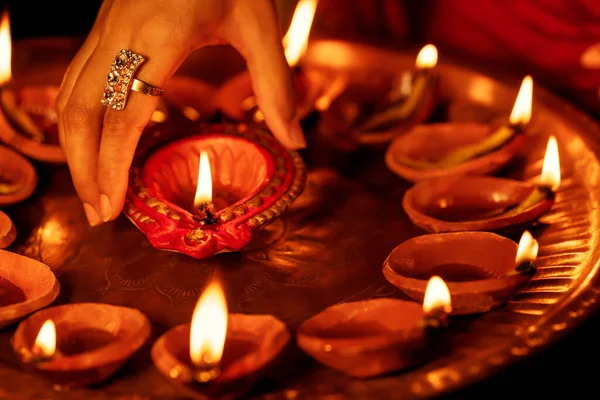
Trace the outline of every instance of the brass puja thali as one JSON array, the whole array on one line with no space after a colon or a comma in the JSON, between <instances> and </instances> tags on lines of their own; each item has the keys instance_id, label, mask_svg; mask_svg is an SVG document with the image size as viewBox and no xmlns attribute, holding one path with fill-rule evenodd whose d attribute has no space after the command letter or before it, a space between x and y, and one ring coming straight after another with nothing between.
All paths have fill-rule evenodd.
<instances>
[{"instance_id":1,"label":"brass puja thali","mask_svg":"<svg viewBox=\"0 0 600 400\"><path fill-rule=\"evenodd\" d=\"M22 369L10 345L16 325L0 330L0 398L35 398L88 399L123 398L154 399L181 398L180 394L155 367L150 356L151 344L170 328L189 321L197 299L216 269L222 273L230 313L270 314L284 321L293 336L298 325L331 305L374 298L409 298L385 280L381 268L392 249L409 239L427 233L413 224L402 208L403 195L412 185L386 168L383 149L368 147L336 149L335 142L318 134L318 115L313 114L303 122L309 147L301 153L309 170L304 192L282 216L259 232L245 249L200 260L179 253L155 250L145 236L123 214L116 221L94 228L89 227L66 166L35 163L40 180L35 194L23 203L2 209L13 219L19 236L9 249L47 264L56 275L62 290L53 305L94 302L137 308L153 323L150 340L110 380L97 387L58 392L49 383ZM261 399L323 398L376 399L419 398L445 393L481 380L547 346L588 317L595 308L600 295L599 262L599 147L600 125L535 84L532 116L526 142L515 161L495 175L531 182L539 176L548 135L555 135L559 144L562 180L552 207L530 230L539 243L537 273L504 306L480 315L453 318L447 328L451 337L447 352L422 366L372 379L352 378L316 362L293 345L248 396ZM441 52L438 69L440 101L430 121L489 122L509 114L522 78L498 79L445 60ZM344 74L376 92L394 75L413 66L416 52L396 52L343 42L314 39L309 45L302 67L320 69L332 74ZM15 43L12 67L16 83L57 83L80 43L66 38ZM195 52L177 72L217 86L244 67L241 59L228 48L213 48ZM217 113L210 121L222 121Z\"/></svg>"}]
</instances>

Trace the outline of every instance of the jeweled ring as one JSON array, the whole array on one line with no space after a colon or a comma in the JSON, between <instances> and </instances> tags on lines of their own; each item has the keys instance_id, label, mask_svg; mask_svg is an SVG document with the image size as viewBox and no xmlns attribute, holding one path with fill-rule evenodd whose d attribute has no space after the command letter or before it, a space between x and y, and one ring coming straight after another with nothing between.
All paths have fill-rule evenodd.
<instances>
[{"instance_id":1,"label":"jeweled ring","mask_svg":"<svg viewBox=\"0 0 600 400\"><path fill-rule=\"evenodd\" d=\"M115 110L124 110L130 89L140 93L152 96L160 96L163 90L133 77L141 64L145 61L144 57L129 50L123 49L116 55L107 78L104 94L100 103Z\"/></svg>"}]
</instances>

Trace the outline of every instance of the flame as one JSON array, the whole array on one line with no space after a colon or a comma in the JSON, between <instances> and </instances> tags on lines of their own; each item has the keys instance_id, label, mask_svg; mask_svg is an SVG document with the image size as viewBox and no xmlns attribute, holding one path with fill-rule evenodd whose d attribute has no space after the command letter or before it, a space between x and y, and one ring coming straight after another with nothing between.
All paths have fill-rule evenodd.
<instances>
[{"instance_id":1,"label":"flame","mask_svg":"<svg viewBox=\"0 0 600 400\"><path fill-rule=\"evenodd\" d=\"M4 85L10 81L12 76L11 71L11 44L10 23L8 11L5 9L2 15L2 18L0 24L0 85Z\"/></svg>"},{"instance_id":2,"label":"flame","mask_svg":"<svg viewBox=\"0 0 600 400\"><path fill-rule=\"evenodd\" d=\"M441 309L446 313L450 313L452 310L450 293L448 287L441 277L437 276L434 276L430 278L426 287L423 303L423 309L426 314L435 310Z\"/></svg>"},{"instance_id":3,"label":"flame","mask_svg":"<svg viewBox=\"0 0 600 400\"><path fill-rule=\"evenodd\" d=\"M527 124L531 118L532 109L533 81L531 76L526 76L523 80L509 118L510 123L514 125L519 124Z\"/></svg>"},{"instance_id":4,"label":"flame","mask_svg":"<svg viewBox=\"0 0 600 400\"><path fill-rule=\"evenodd\" d=\"M285 56L290 67L295 66L306 51L308 40L312 25L317 5L317 0L300 0L297 5L292 18L289 29L283 39L283 43L285 50Z\"/></svg>"},{"instance_id":5,"label":"flame","mask_svg":"<svg viewBox=\"0 0 600 400\"><path fill-rule=\"evenodd\" d=\"M40 351L44 357L51 357L55 354L56 350L56 330L55 325L52 320L46 320L42 326L35 340L34 344L34 348Z\"/></svg>"},{"instance_id":6,"label":"flame","mask_svg":"<svg viewBox=\"0 0 600 400\"><path fill-rule=\"evenodd\" d=\"M436 47L432 44L428 44L421 49L417 56L415 66L420 69L432 68L436 66L438 58L438 52Z\"/></svg>"},{"instance_id":7,"label":"flame","mask_svg":"<svg viewBox=\"0 0 600 400\"><path fill-rule=\"evenodd\" d=\"M525 262L531 262L536 259L539 247L538 243L527 230L522 235L519 243L515 261L515 265L518 266Z\"/></svg>"},{"instance_id":8,"label":"flame","mask_svg":"<svg viewBox=\"0 0 600 400\"><path fill-rule=\"evenodd\" d=\"M560 161L557 141L555 136L551 136L548 141L542 168L541 177L540 181L541 185L549 187L552 191L556 191L559 188L561 180Z\"/></svg>"},{"instance_id":9,"label":"flame","mask_svg":"<svg viewBox=\"0 0 600 400\"><path fill-rule=\"evenodd\" d=\"M197 207L204 203L212 203L212 180L210 163L206 152L202 151L200 155L199 162L198 182L194 200L194 206Z\"/></svg>"},{"instance_id":10,"label":"flame","mask_svg":"<svg viewBox=\"0 0 600 400\"><path fill-rule=\"evenodd\" d=\"M228 319L228 315L227 306L224 293L221 286L217 280L213 280L201 295L197 303L191 320L190 339L190 356L193 363L199 367L219 363L222 357L226 335Z\"/></svg>"}]
</instances>

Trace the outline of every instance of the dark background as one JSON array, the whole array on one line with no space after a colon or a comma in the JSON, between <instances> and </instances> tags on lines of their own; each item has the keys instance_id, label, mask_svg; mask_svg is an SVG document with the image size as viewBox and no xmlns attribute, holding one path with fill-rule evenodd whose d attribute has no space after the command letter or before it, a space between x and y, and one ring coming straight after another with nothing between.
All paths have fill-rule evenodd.
<instances>
[{"instance_id":1,"label":"dark background","mask_svg":"<svg viewBox=\"0 0 600 400\"><path fill-rule=\"evenodd\" d=\"M589 319L585 323L558 342L540 353L504 370L492 378L451 395L446 398L485 398L490 396L516 396L520 398L526 396L556 396L564 391L572 395L588 394L590 398L599 398L600 394L593 395L596 385L598 367L596 363L600 358L600 317L596 316ZM90 29L101 1L95 0L82 0L78 1L38 1L34 2L18 1L2 1L2 6L8 5L10 12L13 40L18 40L30 37L51 36L85 36Z\"/></svg>"}]
</instances>

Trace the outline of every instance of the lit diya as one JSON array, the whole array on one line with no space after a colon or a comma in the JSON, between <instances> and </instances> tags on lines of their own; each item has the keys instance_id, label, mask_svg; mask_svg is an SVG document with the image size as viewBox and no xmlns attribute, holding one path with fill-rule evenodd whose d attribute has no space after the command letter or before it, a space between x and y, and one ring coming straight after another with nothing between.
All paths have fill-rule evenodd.
<instances>
[{"instance_id":1,"label":"lit diya","mask_svg":"<svg viewBox=\"0 0 600 400\"><path fill-rule=\"evenodd\" d=\"M129 188L124 209L126 215L148 238L155 248L180 252L199 259L209 257L218 253L239 250L249 243L255 231L272 222L302 193L306 178L306 167L301 157L295 152L289 152L267 131L257 127L212 124L202 125L191 123L151 130L142 136L130 172Z\"/></svg>"},{"instance_id":2,"label":"lit diya","mask_svg":"<svg viewBox=\"0 0 600 400\"><path fill-rule=\"evenodd\" d=\"M9 216L4 213L5 212L0 211L0 249L4 249L11 245L16 238L16 229L12 221Z\"/></svg>"},{"instance_id":3,"label":"lit diya","mask_svg":"<svg viewBox=\"0 0 600 400\"><path fill-rule=\"evenodd\" d=\"M517 229L530 224L550 209L554 203L555 193L560 185L560 165L557 141L552 135L548 140L539 184L533 184L504 178L475 176L450 176L419 182L406 192L403 199L403 207L413 223L429 232L469 231L480 230L498 231L505 229Z\"/></svg>"},{"instance_id":4,"label":"lit diya","mask_svg":"<svg viewBox=\"0 0 600 400\"><path fill-rule=\"evenodd\" d=\"M284 323L269 315L228 314L225 296L218 280L213 280L199 298L190 323L177 326L169 330L156 341L152 349L152 358L158 370L183 392L193 397L230 398L241 396L250 390L256 380L284 349L290 340L290 335Z\"/></svg>"},{"instance_id":5,"label":"lit diya","mask_svg":"<svg viewBox=\"0 0 600 400\"><path fill-rule=\"evenodd\" d=\"M297 5L288 31L283 39L286 60L292 69L295 89L297 97L297 117L301 120L314 110L316 100L326 88L326 78L320 70L302 68L299 63L306 51L309 36L317 5L317 0L300 0ZM217 101L223 113L230 118L237 121L252 121L260 123L264 122L264 116L260 110L253 89L251 78L247 70L230 79L220 88Z\"/></svg>"},{"instance_id":6,"label":"lit diya","mask_svg":"<svg viewBox=\"0 0 600 400\"><path fill-rule=\"evenodd\" d=\"M511 240L490 232L457 232L437 234L430 234L409 239L395 248L384 262L383 272L386 279L416 301L422 301L426 295L426 285L431 276L440 276L446 281L452 300L452 315L472 314L486 312L501 305L536 273L533 263L537 256L538 244L528 231L524 231L518 246Z\"/></svg>"},{"instance_id":7,"label":"lit diya","mask_svg":"<svg viewBox=\"0 0 600 400\"><path fill-rule=\"evenodd\" d=\"M2 21L0 25L0 140L13 147L29 157L50 163L65 163L66 159L59 143L57 115L55 111L55 101L59 88L52 85L20 86L15 88L11 84L11 43L10 28L8 12L5 10L2 16Z\"/></svg>"},{"instance_id":8,"label":"lit diya","mask_svg":"<svg viewBox=\"0 0 600 400\"><path fill-rule=\"evenodd\" d=\"M448 313L452 310L450 294L443 280L438 277L432 277L427 286L425 298L421 299L423 306L411 301L387 298L345 303L332 306L302 323L298 328L297 341L299 347L321 363L355 377L370 377L403 369L423 362L431 356L431 350L435 347L433 333L446 326Z\"/></svg>"},{"instance_id":9,"label":"lit diya","mask_svg":"<svg viewBox=\"0 0 600 400\"><path fill-rule=\"evenodd\" d=\"M20 323L13 337L12 343L14 351L25 367L32 370L55 385L66 388L71 387L93 385L103 382L120 368L130 356L140 348L149 337L151 329L150 323L146 316L136 309L97 303L81 303L56 306L39 311Z\"/></svg>"},{"instance_id":10,"label":"lit diya","mask_svg":"<svg viewBox=\"0 0 600 400\"><path fill-rule=\"evenodd\" d=\"M533 84L531 77L527 76L523 80L507 124L494 125L471 122L444 123L419 125L393 141L386 152L385 161L389 169L404 179L413 182L450 175L487 175L498 171L514 158L525 143L525 135L531 116Z\"/></svg>"},{"instance_id":11,"label":"lit diya","mask_svg":"<svg viewBox=\"0 0 600 400\"><path fill-rule=\"evenodd\" d=\"M404 132L414 125L424 122L429 119L437 103L439 80L435 67L437 65L438 53L434 45L428 44L422 48L417 57L415 68L407 71L394 79L384 95L378 94L376 98L371 99L367 92L373 90L369 88L363 89L349 85L346 90L337 96L324 111L319 122L319 128L323 135L336 138L340 140L351 140L357 144L370 145L380 145L389 143L394 137Z\"/></svg>"},{"instance_id":12,"label":"lit diya","mask_svg":"<svg viewBox=\"0 0 600 400\"><path fill-rule=\"evenodd\" d=\"M60 286L54 274L48 266L30 258L0 249L0 328L5 327L23 318L29 314L52 303L59 294Z\"/></svg>"}]
</instances>

